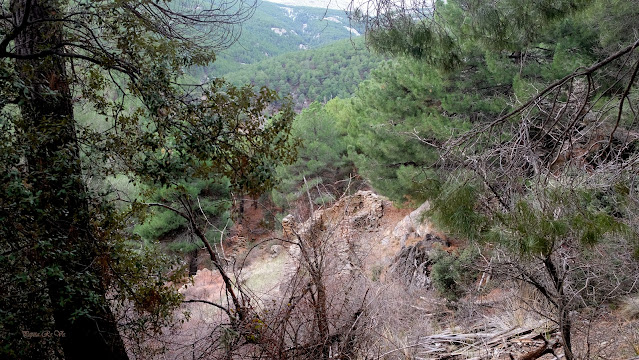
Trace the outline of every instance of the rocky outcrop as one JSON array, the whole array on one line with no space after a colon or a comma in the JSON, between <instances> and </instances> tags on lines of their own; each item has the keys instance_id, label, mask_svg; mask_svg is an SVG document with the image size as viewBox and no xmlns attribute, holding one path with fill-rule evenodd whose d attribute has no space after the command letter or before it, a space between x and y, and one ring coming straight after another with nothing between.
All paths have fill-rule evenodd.
<instances>
[{"instance_id":1,"label":"rocky outcrop","mask_svg":"<svg viewBox=\"0 0 639 360\"><path fill-rule=\"evenodd\" d=\"M333 232L338 231L338 236L347 236L354 231L371 231L379 228L379 222L383 215L385 206L390 206L390 202L384 198L370 191L358 191L356 194L344 197L329 208L315 211L309 220L308 220L298 226L296 226L291 214L284 218L282 223L285 230L285 236L293 227L296 234L302 237L310 235L314 231L329 231Z\"/></svg>"},{"instance_id":2,"label":"rocky outcrop","mask_svg":"<svg viewBox=\"0 0 639 360\"><path fill-rule=\"evenodd\" d=\"M418 241L432 232L432 226L425 218L425 214L430 208L430 202L424 202L421 206L412 212L398 223L392 230L388 230L382 240L382 245L388 245L394 243L398 243L402 247L406 246L409 240L413 239Z\"/></svg>"},{"instance_id":3,"label":"rocky outcrop","mask_svg":"<svg viewBox=\"0 0 639 360\"><path fill-rule=\"evenodd\" d=\"M283 235L285 239L293 239L295 234L297 225L293 215L289 214L283 218L281 222Z\"/></svg>"},{"instance_id":4,"label":"rocky outcrop","mask_svg":"<svg viewBox=\"0 0 639 360\"><path fill-rule=\"evenodd\" d=\"M223 289L223 284L221 276L215 271L205 268L204 268L197 271L196 275L192 276L192 283L183 285L178 291L188 300L195 299L213 301L219 298Z\"/></svg>"},{"instance_id":5,"label":"rocky outcrop","mask_svg":"<svg viewBox=\"0 0 639 360\"><path fill-rule=\"evenodd\" d=\"M389 269L388 273L393 277L409 287L429 288L431 283L430 274L430 267L432 264L433 252L449 246L448 241L432 234L426 234L424 239L411 246L404 246L394 259Z\"/></svg>"},{"instance_id":6,"label":"rocky outcrop","mask_svg":"<svg viewBox=\"0 0 639 360\"><path fill-rule=\"evenodd\" d=\"M410 287L430 287L430 268L434 250L449 247L448 241L432 233L432 227L425 217L426 213L430 208L430 204L426 202L399 221L394 223L384 218L385 209L391 209L392 205L388 200L370 191L361 191L351 196L345 197L329 208L316 211L311 218L300 224L295 222L291 214L283 219L284 236L293 243L288 249L290 260L287 271L290 277L297 271L302 254L302 246L319 249L327 256L331 258L331 268L338 274L347 274L354 270L363 268L362 259L369 254L377 254L376 266L388 267L387 274ZM378 255L384 247L392 253L384 259Z\"/></svg>"},{"instance_id":7,"label":"rocky outcrop","mask_svg":"<svg viewBox=\"0 0 639 360\"><path fill-rule=\"evenodd\" d=\"M385 207L392 206L388 200L370 191L360 191L353 195L342 198L329 208L315 211L311 218L298 225L290 214L282 220L284 238L294 243L289 248L289 253L291 257L289 268L291 273L298 268L303 246L316 251L321 251L323 256L330 258L332 271L339 273L348 272L361 266L361 239L367 233L378 231Z\"/></svg>"}]
</instances>

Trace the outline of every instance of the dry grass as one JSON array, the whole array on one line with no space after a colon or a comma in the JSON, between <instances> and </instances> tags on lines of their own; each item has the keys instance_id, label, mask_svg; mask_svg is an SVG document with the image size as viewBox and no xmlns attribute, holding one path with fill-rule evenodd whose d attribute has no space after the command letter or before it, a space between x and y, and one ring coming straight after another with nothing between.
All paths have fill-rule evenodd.
<instances>
[{"instance_id":1,"label":"dry grass","mask_svg":"<svg viewBox=\"0 0 639 360\"><path fill-rule=\"evenodd\" d=\"M623 299L620 308L620 314L626 319L630 320L639 318L639 294L634 294L629 296L628 296Z\"/></svg>"},{"instance_id":2,"label":"dry grass","mask_svg":"<svg viewBox=\"0 0 639 360\"><path fill-rule=\"evenodd\" d=\"M445 313L445 309L434 295L433 291L415 291L409 292L401 285L389 282L390 283L375 283L372 301L369 306L370 320L368 336L370 356L379 356L383 359L413 359L420 351L419 338L430 335L440 330L437 320Z\"/></svg>"},{"instance_id":3,"label":"dry grass","mask_svg":"<svg viewBox=\"0 0 639 360\"><path fill-rule=\"evenodd\" d=\"M244 285L254 293L262 296L271 296L278 292L285 270L287 264L287 260L289 256L284 248L276 257L264 256L262 261L255 261L247 268L242 270L246 276L246 280Z\"/></svg>"}]
</instances>

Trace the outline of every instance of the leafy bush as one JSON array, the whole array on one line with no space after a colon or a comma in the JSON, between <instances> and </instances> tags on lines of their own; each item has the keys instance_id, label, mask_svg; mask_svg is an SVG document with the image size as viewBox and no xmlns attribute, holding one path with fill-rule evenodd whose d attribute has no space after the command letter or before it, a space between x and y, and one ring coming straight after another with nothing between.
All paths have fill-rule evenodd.
<instances>
[{"instance_id":1,"label":"leafy bush","mask_svg":"<svg viewBox=\"0 0 639 360\"><path fill-rule=\"evenodd\" d=\"M466 287L476 279L477 272L473 270L472 266L478 255L477 250L473 247L468 247L460 253L455 252L449 253L443 250L436 251L432 256L433 266L432 264L431 275L432 283L437 291L448 300L452 302L456 301L463 296Z\"/></svg>"},{"instance_id":2,"label":"leafy bush","mask_svg":"<svg viewBox=\"0 0 639 360\"><path fill-rule=\"evenodd\" d=\"M134 233L140 235L143 239L154 240L159 239L173 231L174 231L186 225L186 220L172 211L162 210L160 211L155 211L149 215L143 223L135 226Z\"/></svg>"},{"instance_id":3,"label":"leafy bush","mask_svg":"<svg viewBox=\"0 0 639 360\"><path fill-rule=\"evenodd\" d=\"M205 215L207 219L201 218L203 223L207 221L216 227L223 228L230 217L230 200L229 183L227 179L219 180L198 180L166 188L157 189L148 196L150 201L165 204L176 208L180 208L177 196L182 193L198 200L194 204L194 210ZM159 240L181 230L186 229L187 220L175 212L164 208L154 207L148 213L144 214L143 221L134 227L134 232L147 241ZM177 244L170 245L170 249L183 249L188 248L182 242L186 241L178 240ZM217 237L214 233L210 240L213 241Z\"/></svg>"}]
</instances>

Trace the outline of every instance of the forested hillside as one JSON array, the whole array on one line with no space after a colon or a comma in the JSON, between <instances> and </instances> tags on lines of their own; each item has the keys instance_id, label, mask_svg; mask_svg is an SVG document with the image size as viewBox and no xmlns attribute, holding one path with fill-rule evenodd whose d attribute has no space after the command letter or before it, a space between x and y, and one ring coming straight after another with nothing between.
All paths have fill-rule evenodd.
<instances>
[{"instance_id":1,"label":"forested hillside","mask_svg":"<svg viewBox=\"0 0 639 360\"><path fill-rule=\"evenodd\" d=\"M240 70L247 64L253 64L280 55L291 52L315 49L338 40L356 38L362 35L362 26L351 22L344 11L322 8L314 8L283 5L262 1L250 18L245 21L237 32L239 36L235 42L228 48L216 53L216 61L202 68L193 71L201 80L207 76L211 78L223 76L227 73Z\"/></svg>"},{"instance_id":2,"label":"forested hillside","mask_svg":"<svg viewBox=\"0 0 639 360\"><path fill-rule=\"evenodd\" d=\"M392 16L374 17L382 10L389 11L388 4L380 1L358 13L368 24L370 45L377 51L394 57L362 83L353 99L342 101L334 124L340 124L351 162L377 191L403 203L430 201L429 219L451 236L468 241L470 246L483 246L489 267L502 275L504 280L519 279L533 286L549 305L541 312L556 323L566 359L586 357L572 341L579 328L575 322L577 314L591 306L601 305L637 291L637 198L635 182L639 140L635 107L637 101L636 78L639 65L636 36L620 29L637 27L637 19L628 2L587 1L583 2L522 3L506 0L488 3L459 1L439 2L419 20L409 9L398 7ZM464 281L458 267L463 256L460 252L440 265L450 271L441 292L459 298Z\"/></svg>"},{"instance_id":3,"label":"forested hillside","mask_svg":"<svg viewBox=\"0 0 639 360\"><path fill-rule=\"evenodd\" d=\"M225 74L225 79L234 84L251 84L257 87L266 86L275 90L283 96L291 95L297 110L304 108L314 101L327 101L335 97L346 98L351 96L355 91L359 83L366 79L371 70L381 64L382 56L371 54L365 45L363 38L349 40L343 40L317 49L283 55L254 64L245 66L241 70Z\"/></svg>"}]
</instances>

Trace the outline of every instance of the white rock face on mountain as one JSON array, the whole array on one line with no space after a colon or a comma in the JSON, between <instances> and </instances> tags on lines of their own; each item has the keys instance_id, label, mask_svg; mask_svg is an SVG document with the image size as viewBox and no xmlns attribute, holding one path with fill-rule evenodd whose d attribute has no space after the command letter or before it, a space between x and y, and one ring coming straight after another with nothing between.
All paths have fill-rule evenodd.
<instances>
[{"instance_id":1,"label":"white rock face on mountain","mask_svg":"<svg viewBox=\"0 0 639 360\"><path fill-rule=\"evenodd\" d=\"M281 36L287 33L287 31L286 29L276 28L271 28L272 31Z\"/></svg>"},{"instance_id":2,"label":"white rock face on mountain","mask_svg":"<svg viewBox=\"0 0 639 360\"><path fill-rule=\"evenodd\" d=\"M324 8L344 10L347 9L351 1L349 0L270 0L269 2L285 5L292 6L302 6Z\"/></svg>"},{"instance_id":3,"label":"white rock face on mountain","mask_svg":"<svg viewBox=\"0 0 639 360\"><path fill-rule=\"evenodd\" d=\"M360 34L356 29L346 26L343 27L350 31L353 35L357 36L361 36L361 32Z\"/></svg>"}]
</instances>

